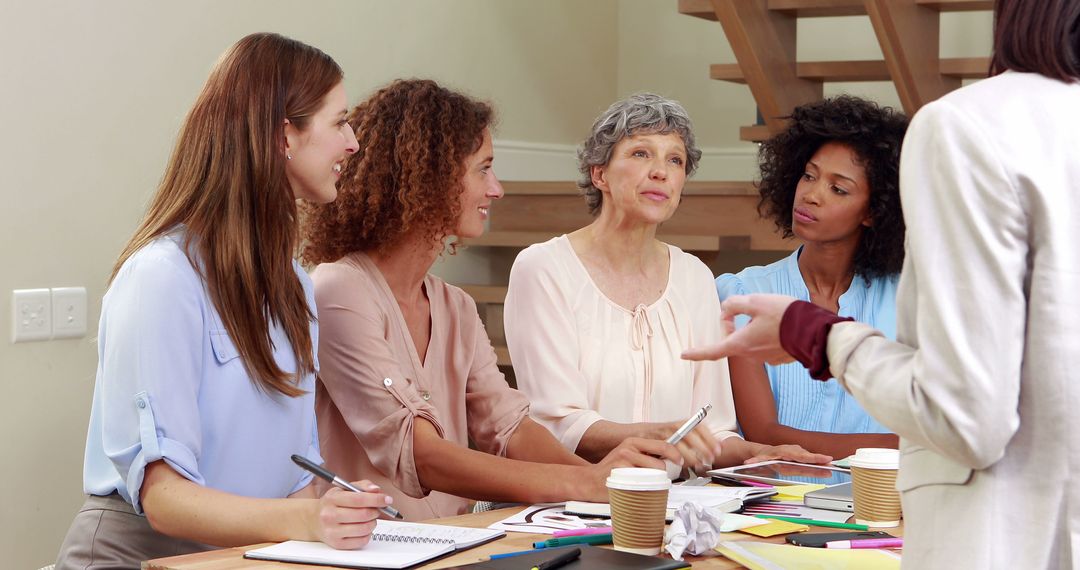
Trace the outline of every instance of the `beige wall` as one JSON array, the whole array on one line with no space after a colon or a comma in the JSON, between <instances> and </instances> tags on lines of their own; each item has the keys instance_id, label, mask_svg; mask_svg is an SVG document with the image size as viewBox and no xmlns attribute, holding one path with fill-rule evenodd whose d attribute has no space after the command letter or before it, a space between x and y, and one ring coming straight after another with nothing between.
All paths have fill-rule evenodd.
<instances>
[{"instance_id":1,"label":"beige wall","mask_svg":"<svg viewBox=\"0 0 1080 570\"><path fill-rule=\"evenodd\" d=\"M5 396L0 404L0 481L5 503L0 512L0 566L29 569L49 562L81 498L81 461L96 361L93 333L82 339L10 345L10 290L29 287L86 286L90 303L88 318L94 330L111 262L137 222L160 174L179 124L217 56L236 39L252 31L279 31L323 48L342 64L351 101L398 76L428 76L493 101L500 110L496 170L504 179L573 178L573 150L596 114L617 97L639 90L653 90L681 99L693 115L706 156L700 179L745 179L753 175L753 146L736 140L737 127L753 120L754 105L745 87L707 80L708 63L734 61L718 24L677 15L674 0L413 0L319 1L251 0L166 2L162 0L30 1L1 0L0 13L0 98L6 136L0 139L0 257L6 269L0 273L0 376ZM988 19L972 16L956 25L964 39L944 42L945 55L985 54ZM820 28L800 41L800 52L845 49L835 43L854 24L836 18L812 23ZM479 265L474 251L440 266L444 275L467 275ZM860 30L857 41L872 48L872 35Z\"/></svg>"},{"instance_id":2,"label":"beige wall","mask_svg":"<svg viewBox=\"0 0 1080 570\"><path fill-rule=\"evenodd\" d=\"M22 287L87 286L91 327L95 330L105 281L113 259L136 224L160 174L179 124L218 55L237 38L254 31L277 31L317 45L335 57L346 71L349 96L353 102L379 85L399 76L431 76L495 102L501 111L499 137L517 140L564 143L575 139L596 108L611 99L615 77L615 2L505 0L345 1L162 1L122 0L17 2L6 0L0 5L0 96L6 134L0 141L0 193L0 256L6 268L0 272L0 326L0 373L5 397L0 401L0 487L5 493L0 514L0 567L33 569L50 561L81 499L81 462L96 360L93 338L10 345L10 290Z\"/></svg>"}]
</instances>

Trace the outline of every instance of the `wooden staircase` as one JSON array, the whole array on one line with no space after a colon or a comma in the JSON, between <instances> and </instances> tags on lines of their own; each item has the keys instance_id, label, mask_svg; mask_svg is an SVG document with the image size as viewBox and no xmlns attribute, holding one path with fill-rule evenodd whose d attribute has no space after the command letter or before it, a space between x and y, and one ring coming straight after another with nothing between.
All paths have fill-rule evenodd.
<instances>
[{"instance_id":1,"label":"wooden staircase","mask_svg":"<svg viewBox=\"0 0 1080 570\"><path fill-rule=\"evenodd\" d=\"M735 55L738 64L716 64L711 66L710 78L749 85L765 124L740 128L740 140L759 142L785 129L785 118L796 106L822 99L824 82L893 81L905 113L912 115L923 105L960 86L961 80L986 77L989 66L989 58L940 58L939 53L939 25L941 12L991 10L994 2L987 0L678 0L679 11L683 14L720 22ZM829 61L798 62L795 56L797 18L855 16L869 16L884 57L882 60Z\"/></svg>"}]
</instances>

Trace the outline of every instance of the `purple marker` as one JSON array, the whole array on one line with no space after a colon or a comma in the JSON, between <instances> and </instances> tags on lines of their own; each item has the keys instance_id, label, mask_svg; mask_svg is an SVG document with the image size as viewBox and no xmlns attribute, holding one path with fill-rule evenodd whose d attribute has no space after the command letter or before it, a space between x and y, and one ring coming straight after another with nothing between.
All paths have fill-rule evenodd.
<instances>
[{"instance_id":1,"label":"purple marker","mask_svg":"<svg viewBox=\"0 0 1080 570\"><path fill-rule=\"evenodd\" d=\"M825 543L825 548L836 549L867 549L890 548L903 548L903 538L876 538L874 539L860 539L850 540L830 541Z\"/></svg>"}]
</instances>

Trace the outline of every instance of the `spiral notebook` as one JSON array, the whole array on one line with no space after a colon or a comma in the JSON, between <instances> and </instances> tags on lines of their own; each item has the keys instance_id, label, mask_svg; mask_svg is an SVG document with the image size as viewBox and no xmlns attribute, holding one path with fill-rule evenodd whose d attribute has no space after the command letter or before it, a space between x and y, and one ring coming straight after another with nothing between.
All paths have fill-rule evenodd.
<instances>
[{"instance_id":1,"label":"spiral notebook","mask_svg":"<svg viewBox=\"0 0 1080 570\"><path fill-rule=\"evenodd\" d=\"M379 519L371 540L365 547L355 550L338 550L319 542L290 541L245 552L245 558L337 566L349 568L363 568L396 569L407 568L456 551L466 549L504 536L505 532L497 530L394 521Z\"/></svg>"}]
</instances>

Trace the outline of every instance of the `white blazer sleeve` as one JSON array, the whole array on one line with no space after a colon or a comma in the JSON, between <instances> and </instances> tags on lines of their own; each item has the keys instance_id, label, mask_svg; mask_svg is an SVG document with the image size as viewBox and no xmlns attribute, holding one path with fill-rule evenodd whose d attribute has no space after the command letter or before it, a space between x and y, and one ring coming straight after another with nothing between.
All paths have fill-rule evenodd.
<instances>
[{"instance_id":1,"label":"white blazer sleeve","mask_svg":"<svg viewBox=\"0 0 1080 570\"><path fill-rule=\"evenodd\" d=\"M832 372L873 416L904 438L971 468L983 469L1000 459L1019 425L1018 404L1027 308L1025 290L1028 223L1011 178L989 137L980 132L978 122L945 100L926 105L910 124L901 159L901 193L907 229L907 252L897 297L898 343L890 342L863 325L848 323L836 325L829 337L828 350Z\"/></svg>"}]
</instances>

